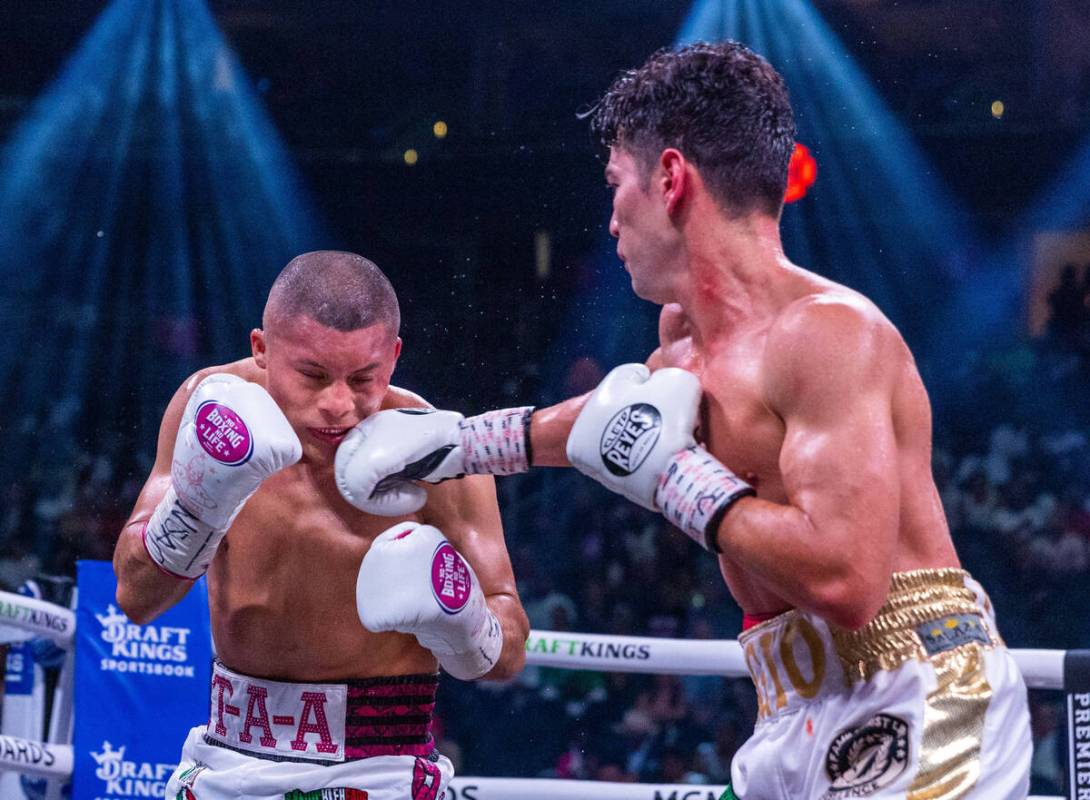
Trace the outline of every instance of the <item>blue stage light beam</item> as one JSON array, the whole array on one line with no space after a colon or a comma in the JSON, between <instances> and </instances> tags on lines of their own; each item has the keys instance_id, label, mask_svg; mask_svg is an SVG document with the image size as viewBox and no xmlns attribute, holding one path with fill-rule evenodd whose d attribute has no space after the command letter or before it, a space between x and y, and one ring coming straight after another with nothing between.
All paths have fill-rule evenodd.
<instances>
[{"instance_id":1,"label":"blue stage light beam","mask_svg":"<svg viewBox=\"0 0 1090 800\"><path fill-rule=\"evenodd\" d=\"M125 454L135 445L146 451L154 441L164 401L185 376L197 368L234 359L247 352L248 331L259 323L264 297L275 274L294 254L333 245L266 113L203 0L114 0L102 13L75 52L13 132L0 155L0 310L11 334L0 348L1 398L15 433L0 459L0 477L53 467L80 449ZM112 417L119 420L116 430L97 429L91 423Z\"/></svg>"},{"instance_id":2,"label":"blue stage light beam","mask_svg":"<svg viewBox=\"0 0 1090 800\"><path fill-rule=\"evenodd\" d=\"M926 342L936 303L957 284L962 255L975 247L975 235L968 215L940 179L903 122L893 114L843 44L808 0L781 0L773 4L756 0L700 0L693 8L678 34L678 43L731 39L742 41L767 58L784 75L796 113L800 141L810 147L819 163L819 177L805 199L784 209L783 236L786 253L799 263L867 294L901 327L911 341Z\"/></svg>"},{"instance_id":3,"label":"blue stage light beam","mask_svg":"<svg viewBox=\"0 0 1090 800\"><path fill-rule=\"evenodd\" d=\"M1090 221L1090 137L1088 137L1035 200L1023 215L1017 227L1018 231L1063 230L1083 230Z\"/></svg>"}]
</instances>

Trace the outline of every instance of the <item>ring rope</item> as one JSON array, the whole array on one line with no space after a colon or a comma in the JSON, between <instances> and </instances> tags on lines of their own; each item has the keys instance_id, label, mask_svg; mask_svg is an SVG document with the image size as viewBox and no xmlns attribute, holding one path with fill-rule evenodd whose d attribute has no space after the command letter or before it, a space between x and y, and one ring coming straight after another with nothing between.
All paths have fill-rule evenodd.
<instances>
[{"instance_id":1,"label":"ring rope","mask_svg":"<svg viewBox=\"0 0 1090 800\"><path fill-rule=\"evenodd\" d=\"M734 640L687 640L645 637L588 634L534 629L527 640L527 665L575 670L732 677L748 676L741 645ZM468 800L633 800L715 800L725 787L693 784L643 784L547 779L456 777L450 785L456 797ZM75 615L71 610L47 602L0 590L0 641L16 641L39 635L67 648L71 646L75 628ZM61 780L71 776L74 757L72 745L36 742L0 734L0 769ZM1064 664L1090 661L1090 650L1011 649L1012 654L1030 688L1070 690L1070 675ZM1027 800L1063 800L1059 798L1032 797ZM12 627L19 630L18 635L10 636Z\"/></svg>"}]
</instances>

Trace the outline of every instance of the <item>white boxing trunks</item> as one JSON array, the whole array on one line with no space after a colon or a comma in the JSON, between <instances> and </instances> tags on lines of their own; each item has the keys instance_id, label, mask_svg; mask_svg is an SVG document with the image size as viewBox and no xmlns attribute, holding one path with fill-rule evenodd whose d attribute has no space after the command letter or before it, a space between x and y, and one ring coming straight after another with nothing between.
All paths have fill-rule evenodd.
<instances>
[{"instance_id":1,"label":"white boxing trunks","mask_svg":"<svg viewBox=\"0 0 1090 800\"><path fill-rule=\"evenodd\" d=\"M758 694L759 718L753 735L737 753L732 764L732 790L739 800L845 800L849 797L912 800L1023 800L1028 793L1031 744L1027 696L1023 679L997 632L990 602L978 583L959 569L932 569L893 574L889 598L873 621L857 632L840 629L811 614L792 610L745 631L739 639Z\"/></svg>"},{"instance_id":2,"label":"white boxing trunks","mask_svg":"<svg viewBox=\"0 0 1090 800\"><path fill-rule=\"evenodd\" d=\"M184 745L179 766L167 784L167 800L441 800L453 773L451 762L436 751L430 729L437 685L437 675L416 675L356 680L345 683L306 684L258 679L236 673L217 663L213 673L209 723L192 729Z\"/></svg>"}]
</instances>

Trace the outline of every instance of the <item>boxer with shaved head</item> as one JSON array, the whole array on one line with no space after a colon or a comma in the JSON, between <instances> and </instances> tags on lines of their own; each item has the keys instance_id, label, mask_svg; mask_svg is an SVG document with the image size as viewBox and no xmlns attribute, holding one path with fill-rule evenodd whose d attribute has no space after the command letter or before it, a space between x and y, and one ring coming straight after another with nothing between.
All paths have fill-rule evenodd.
<instances>
[{"instance_id":1,"label":"boxer with shaved head","mask_svg":"<svg viewBox=\"0 0 1090 800\"><path fill-rule=\"evenodd\" d=\"M261 328L251 332L251 357L199 371L182 384L164 413L154 467L117 544L114 560L120 606L133 622L146 623L181 599L199 576L206 574L216 655L208 721L192 729L166 795L276 800L288 796L365 796L373 800L432 800L442 797L453 771L449 761L436 751L431 727L439 666L458 679L505 678L521 670L528 627L506 553L492 478L480 477L429 488L420 507L394 521L361 511L343 499L334 482L337 447L358 423L384 408L422 414L430 408L420 397L390 384L401 347L399 304L390 282L373 263L355 254L323 251L300 255L284 268L270 290Z\"/></svg>"}]
</instances>

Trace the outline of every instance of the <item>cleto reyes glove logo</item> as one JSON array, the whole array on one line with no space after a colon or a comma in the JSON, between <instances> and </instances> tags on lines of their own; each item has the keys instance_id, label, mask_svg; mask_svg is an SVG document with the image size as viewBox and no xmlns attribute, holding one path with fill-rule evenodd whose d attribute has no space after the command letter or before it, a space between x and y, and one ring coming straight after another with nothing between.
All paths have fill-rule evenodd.
<instances>
[{"instance_id":1,"label":"cleto reyes glove logo","mask_svg":"<svg viewBox=\"0 0 1090 800\"><path fill-rule=\"evenodd\" d=\"M605 466L612 475L624 477L632 474L643 464L659 437L661 428L661 414L655 406L645 403L637 403L621 409L607 423L600 442L600 455Z\"/></svg>"}]
</instances>

